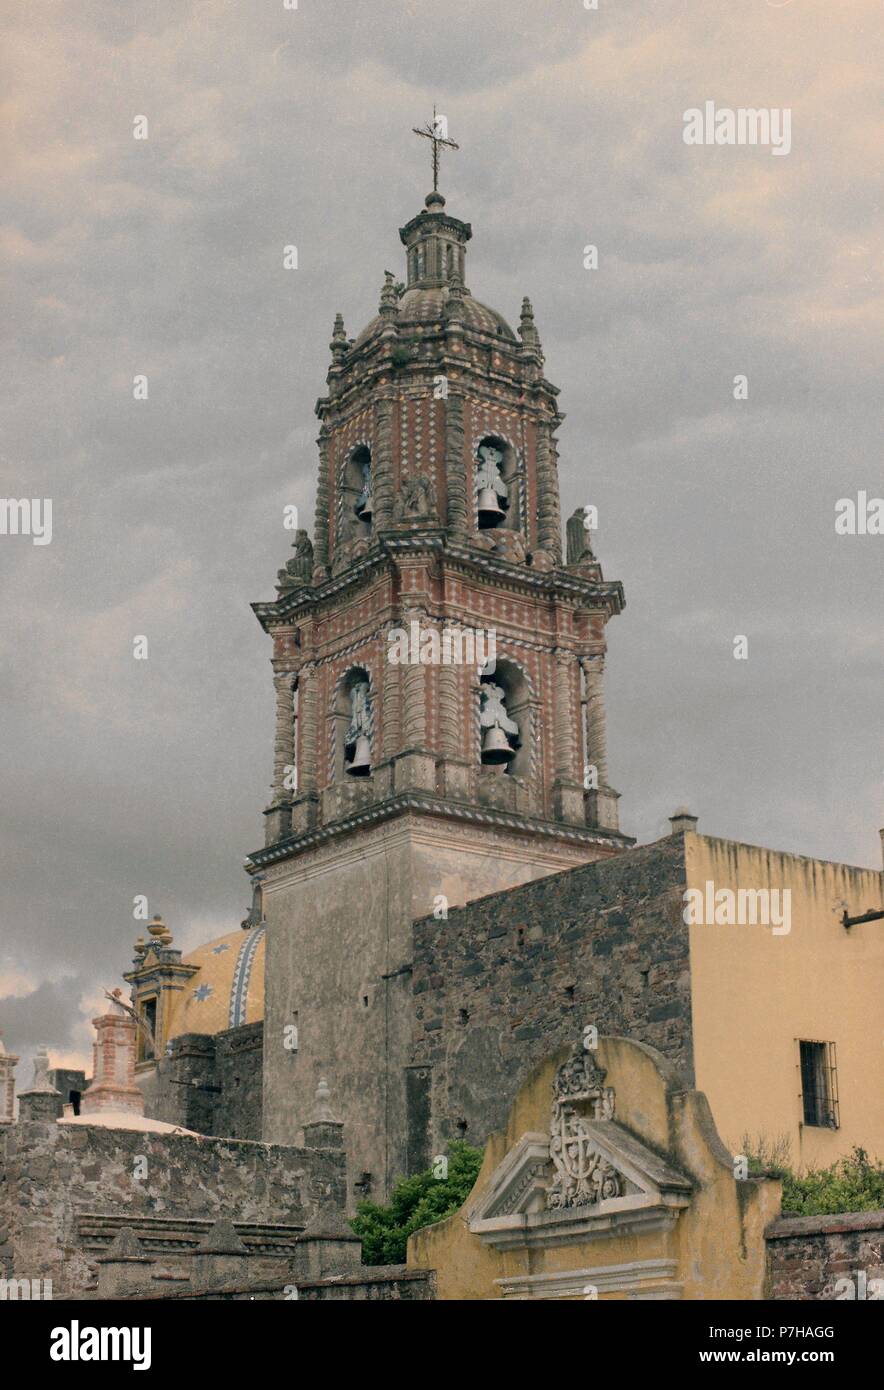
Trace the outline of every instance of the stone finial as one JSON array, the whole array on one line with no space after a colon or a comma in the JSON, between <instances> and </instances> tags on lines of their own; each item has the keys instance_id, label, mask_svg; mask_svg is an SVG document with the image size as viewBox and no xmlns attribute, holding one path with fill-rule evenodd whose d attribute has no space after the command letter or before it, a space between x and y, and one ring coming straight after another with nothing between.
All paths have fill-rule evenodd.
<instances>
[{"instance_id":1,"label":"stone finial","mask_svg":"<svg viewBox=\"0 0 884 1390\"><path fill-rule=\"evenodd\" d=\"M33 1078L30 1092L55 1092L56 1088L52 1086L48 1074L50 1067L48 1049L45 1044L39 1047L33 1059Z\"/></svg>"},{"instance_id":2,"label":"stone finial","mask_svg":"<svg viewBox=\"0 0 884 1390\"><path fill-rule=\"evenodd\" d=\"M340 365L348 346L348 342L341 313L337 313L335 317L332 336L329 346L333 359L334 365Z\"/></svg>"},{"instance_id":3,"label":"stone finial","mask_svg":"<svg viewBox=\"0 0 884 1390\"><path fill-rule=\"evenodd\" d=\"M399 309L395 278L392 272L384 271L385 280L380 294L379 313L381 318L388 322L394 321L398 315Z\"/></svg>"},{"instance_id":4,"label":"stone finial","mask_svg":"<svg viewBox=\"0 0 884 1390\"><path fill-rule=\"evenodd\" d=\"M578 507L566 521L566 558L568 566L588 562L592 562L595 558L591 544L590 533L586 526L586 513L584 507Z\"/></svg>"},{"instance_id":5,"label":"stone finial","mask_svg":"<svg viewBox=\"0 0 884 1390\"><path fill-rule=\"evenodd\" d=\"M148 926L148 932L155 943L159 946L166 946L172 943L173 938L172 934L164 922L160 914L156 913Z\"/></svg>"},{"instance_id":6,"label":"stone finial","mask_svg":"<svg viewBox=\"0 0 884 1390\"><path fill-rule=\"evenodd\" d=\"M671 827L671 833L673 835L697 830L698 817L692 815L686 807L681 807L676 809L675 813L669 818Z\"/></svg>"},{"instance_id":7,"label":"stone finial","mask_svg":"<svg viewBox=\"0 0 884 1390\"><path fill-rule=\"evenodd\" d=\"M315 1104L311 1118L304 1126L304 1145L309 1148L330 1149L339 1149L343 1147L343 1123L336 1118L330 1106L330 1090L327 1082L324 1078L320 1078L315 1095Z\"/></svg>"},{"instance_id":8,"label":"stone finial","mask_svg":"<svg viewBox=\"0 0 884 1390\"><path fill-rule=\"evenodd\" d=\"M50 1083L48 1074L50 1065L48 1050L44 1044L38 1049L33 1062L33 1082L31 1088L19 1095L19 1122L36 1122L51 1123L58 1119L62 1112L63 1102L61 1094Z\"/></svg>"},{"instance_id":9,"label":"stone finial","mask_svg":"<svg viewBox=\"0 0 884 1390\"><path fill-rule=\"evenodd\" d=\"M330 1106L330 1088L325 1078L320 1078L315 1094L315 1103L313 1113L311 1117L311 1123L339 1123Z\"/></svg>"},{"instance_id":10,"label":"stone finial","mask_svg":"<svg viewBox=\"0 0 884 1390\"><path fill-rule=\"evenodd\" d=\"M450 278L448 286L448 293L444 308L444 316L448 330L457 333L462 333L465 319L464 298L464 283L459 273L454 272Z\"/></svg>"},{"instance_id":11,"label":"stone finial","mask_svg":"<svg viewBox=\"0 0 884 1390\"><path fill-rule=\"evenodd\" d=\"M535 323L533 308L529 298L525 296L522 302L520 317L519 333L524 347L537 347L539 343L539 338Z\"/></svg>"}]
</instances>

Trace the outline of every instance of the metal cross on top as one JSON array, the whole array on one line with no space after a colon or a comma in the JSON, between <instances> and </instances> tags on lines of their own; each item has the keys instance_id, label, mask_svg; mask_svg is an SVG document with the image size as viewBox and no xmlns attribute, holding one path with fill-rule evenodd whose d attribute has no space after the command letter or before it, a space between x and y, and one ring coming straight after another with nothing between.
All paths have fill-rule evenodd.
<instances>
[{"instance_id":1,"label":"metal cross on top","mask_svg":"<svg viewBox=\"0 0 884 1390\"><path fill-rule=\"evenodd\" d=\"M447 118L443 116L437 116L435 105L432 123L423 128L413 128L413 132L419 136L430 139L432 143L433 183L433 191L438 193L438 181L440 154L440 147L444 146L454 150L460 149L458 145L447 136Z\"/></svg>"}]
</instances>

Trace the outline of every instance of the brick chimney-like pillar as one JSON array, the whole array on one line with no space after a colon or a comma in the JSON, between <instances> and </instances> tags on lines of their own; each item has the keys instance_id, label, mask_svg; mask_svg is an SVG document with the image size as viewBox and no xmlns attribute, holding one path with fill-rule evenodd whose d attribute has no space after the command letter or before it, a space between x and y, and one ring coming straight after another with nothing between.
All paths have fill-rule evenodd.
<instances>
[{"instance_id":1,"label":"brick chimney-like pillar","mask_svg":"<svg viewBox=\"0 0 884 1390\"><path fill-rule=\"evenodd\" d=\"M92 1020L97 1033L93 1048L93 1079L81 1099L81 1116L92 1113L121 1110L139 1114L144 1114L144 1102L142 1093L135 1083L136 1021L119 1003L120 990L114 990L115 997L107 1013Z\"/></svg>"}]
</instances>

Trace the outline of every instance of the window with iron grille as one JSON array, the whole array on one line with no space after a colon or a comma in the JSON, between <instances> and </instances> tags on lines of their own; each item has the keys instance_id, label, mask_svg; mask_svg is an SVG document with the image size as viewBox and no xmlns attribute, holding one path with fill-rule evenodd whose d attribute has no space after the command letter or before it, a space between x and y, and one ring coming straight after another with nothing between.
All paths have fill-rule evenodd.
<instances>
[{"instance_id":1,"label":"window with iron grille","mask_svg":"<svg viewBox=\"0 0 884 1390\"><path fill-rule=\"evenodd\" d=\"M804 1124L810 1126L837 1129L839 1125L835 1044L831 1042L800 1040L799 1045L802 1101Z\"/></svg>"}]
</instances>

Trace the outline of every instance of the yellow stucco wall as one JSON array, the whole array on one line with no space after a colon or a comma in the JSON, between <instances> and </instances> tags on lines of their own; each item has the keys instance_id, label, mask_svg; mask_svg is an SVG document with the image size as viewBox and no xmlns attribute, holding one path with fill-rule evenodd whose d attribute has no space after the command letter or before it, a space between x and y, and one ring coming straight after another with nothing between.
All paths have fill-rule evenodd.
<instances>
[{"instance_id":1,"label":"yellow stucco wall","mask_svg":"<svg viewBox=\"0 0 884 1390\"><path fill-rule=\"evenodd\" d=\"M789 1136L792 1166L826 1166L858 1145L884 1158L884 920L844 929L840 920L846 905L850 916L881 907L883 874L687 833L685 843L688 887L703 889L708 880L718 888L791 889L789 933L777 935L762 925L690 925L694 1050L697 1087L707 1095L720 1134L736 1153L745 1133L773 1140ZM841 1127L835 1130L803 1126L798 1040L835 1042Z\"/></svg>"},{"instance_id":2,"label":"yellow stucco wall","mask_svg":"<svg viewBox=\"0 0 884 1390\"><path fill-rule=\"evenodd\" d=\"M490 1136L478 1182L462 1208L445 1221L419 1231L408 1242L408 1266L437 1270L438 1298L452 1300L499 1298L495 1280L506 1277L610 1266L658 1257L674 1258L685 1299L757 1299L763 1296L765 1265L763 1227L780 1212L780 1183L770 1180L735 1182L732 1161L719 1139L704 1096L686 1087L676 1070L656 1051L625 1038L600 1038L596 1055L617 1095L615 1120L693 1180L696 1187L689 1206L680 1214L673 1231L615 1232L609 1237L540 1249L500 1251L487 1246L467 1228L469 1214L479 1201L498 1165L524 1134L549 1130L552 1089L556 1069L570 1054L565 1047L537 1068L516 1097L505 1132ZM622 1300L628 1294L601 1292L599 1300Z\"/></svg>"}]
</instances>

